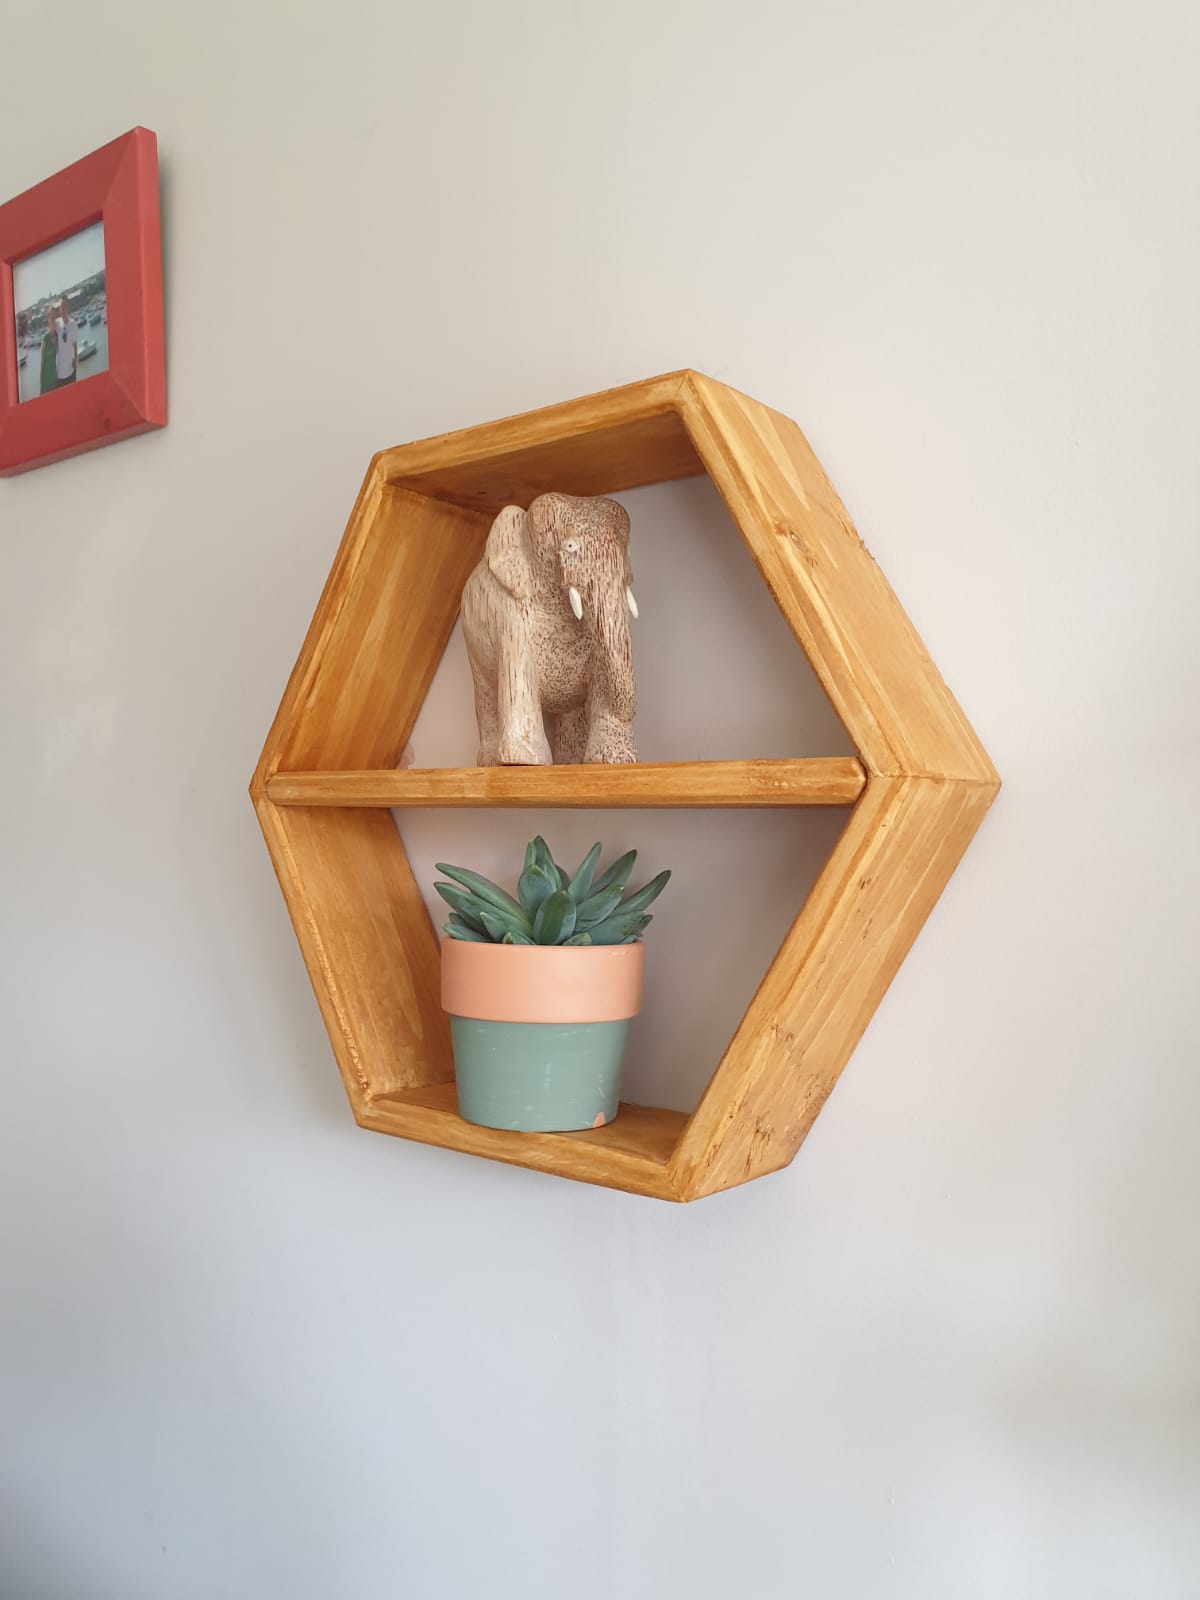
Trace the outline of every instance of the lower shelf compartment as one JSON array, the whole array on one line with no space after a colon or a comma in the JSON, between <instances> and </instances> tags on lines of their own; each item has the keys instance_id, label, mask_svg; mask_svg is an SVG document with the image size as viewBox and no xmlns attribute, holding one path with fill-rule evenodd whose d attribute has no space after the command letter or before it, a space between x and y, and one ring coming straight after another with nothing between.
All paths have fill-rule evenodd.
<instances>
[{"instance_id":1,"label":"lower shelf compartment","mask_svg":"<svg viewBox=\"0 0 1200 1600\"><path fill-rule=\"evenodd\" d=\"M677 1199L668 1165L689 1119L684 1112L622 1103L617 1118L605 1127L570 1133L522 1133L479 1127L460 1118L455 1085L451 1082L377 1095L369 1099L357 1115L361 1125L369 1129L596 1184L670 1200Z\"/></svg>"}]
</instances>

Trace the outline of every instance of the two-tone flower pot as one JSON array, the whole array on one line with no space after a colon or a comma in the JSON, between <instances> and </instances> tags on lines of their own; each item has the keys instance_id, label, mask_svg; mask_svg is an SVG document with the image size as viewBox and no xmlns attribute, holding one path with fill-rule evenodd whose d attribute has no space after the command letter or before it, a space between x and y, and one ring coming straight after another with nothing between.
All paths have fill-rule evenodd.
<instances>
[{"instance_id":1,"label":"two-tone flower pot","mask_svg":"<svg viewBox=\"0 0 1200 1600\"><path fill-rule=\"evenodd\" d=\"M449 938L442 942L442 1006L450 1014L460 1115L481 1126L528 1132L569 1131L603 1126L617 1116L621 1067L629 1021L640 1008L644 948L641 942L608 946L546 946L481 943Z\"/></svg>"}]
</instances>

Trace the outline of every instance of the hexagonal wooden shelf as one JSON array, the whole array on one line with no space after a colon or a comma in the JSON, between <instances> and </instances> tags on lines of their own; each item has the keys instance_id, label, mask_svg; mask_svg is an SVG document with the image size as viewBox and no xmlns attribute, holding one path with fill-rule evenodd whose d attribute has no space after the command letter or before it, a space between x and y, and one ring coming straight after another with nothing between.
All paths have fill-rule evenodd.
<instances>
[{"instance_id":1,"label":"hexagonal wooden shelf","mask_svg":"<svg viewBox=\"0 0 1200 1600\"><path fill-rule=\"evenodd\" d=\"M798 427L784 416L698 373L685 371L380 453L373 461L250 789L357 1121L367 1128L645 1195L687 1201L769 1173L789 1164L1000 785L992 764L859 536ZM448 1023L439 1006L439 946L389 807L468 806L852 806L847 824L692 1114L625 1104L612 1125L580 1133L524 1134L475 1127L458 1117ZM609 494L708 472L789 625L854 742L856 758L485 769L395 770L452 629L461 593L497 510L553 489L579 495Z\"/></svg>"}]
</instances>

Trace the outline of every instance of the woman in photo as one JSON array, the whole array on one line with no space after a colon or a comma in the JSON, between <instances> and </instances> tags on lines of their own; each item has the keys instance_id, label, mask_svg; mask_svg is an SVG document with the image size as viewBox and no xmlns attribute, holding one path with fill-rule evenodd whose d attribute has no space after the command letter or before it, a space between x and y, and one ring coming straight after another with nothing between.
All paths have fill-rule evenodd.
<instances>
[{"instance_id":1,"label":"woman in photo","mask_svg":"<svg viewBox=\"0 0 1200 1600\"><path fill-rule=\"evenodd\" d=\"M42 337L40 353L40 384L39 395L45 395L58 386L57 371L58 337L54 307L50 305L46 312L47 327Z\"/></svg>"}]
</instances>

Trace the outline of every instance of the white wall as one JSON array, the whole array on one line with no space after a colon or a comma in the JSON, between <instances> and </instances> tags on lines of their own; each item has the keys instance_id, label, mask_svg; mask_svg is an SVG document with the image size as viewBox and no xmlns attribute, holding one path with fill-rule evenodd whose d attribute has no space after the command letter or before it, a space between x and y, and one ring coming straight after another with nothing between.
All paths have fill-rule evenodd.
<instances>
[{"instance_id":1,"label":"white wall","mask_svg":"<svg viewBox=\"0 0 1200 1600\"><path fill-rule=\"evenodd\" d=\"M0 907L0 1431L0 1595L26 1600L391 1600L391 1596L603 1600L811 1595L827 1600L1182 1600L1200 1591L1197 914L1197 527L1200 340L1200 17L1186 0L977 0L535 3L166 6L70 1L6 27L0 195L14 193L140 120L160 132L163 163L172 424L162 433L0 485L0 835L7 843ZM361 1133L353 1125L244 789L371 450L690 363L797 417L998 764L1007 787L790 1171L689 1208L663 1206ZM677 869L677 907L723 844L750 877L735 914L774 917L771 834L734 815L690 821L646 846ZM642 498L638 530L695 521L706 555L656 590L640 640L679 640L726 559L712 508L685 488ZM749 685L774 657L751 591L733 574L730 613ZM412 818L414 853L472 848L469 826ZM782 702L767 697L765 736L791 738ZM688 1092L678 1057L664 1068L664 1098ZM670 675L649 668L653 728Z\"/></svg>"}]
</instances>

